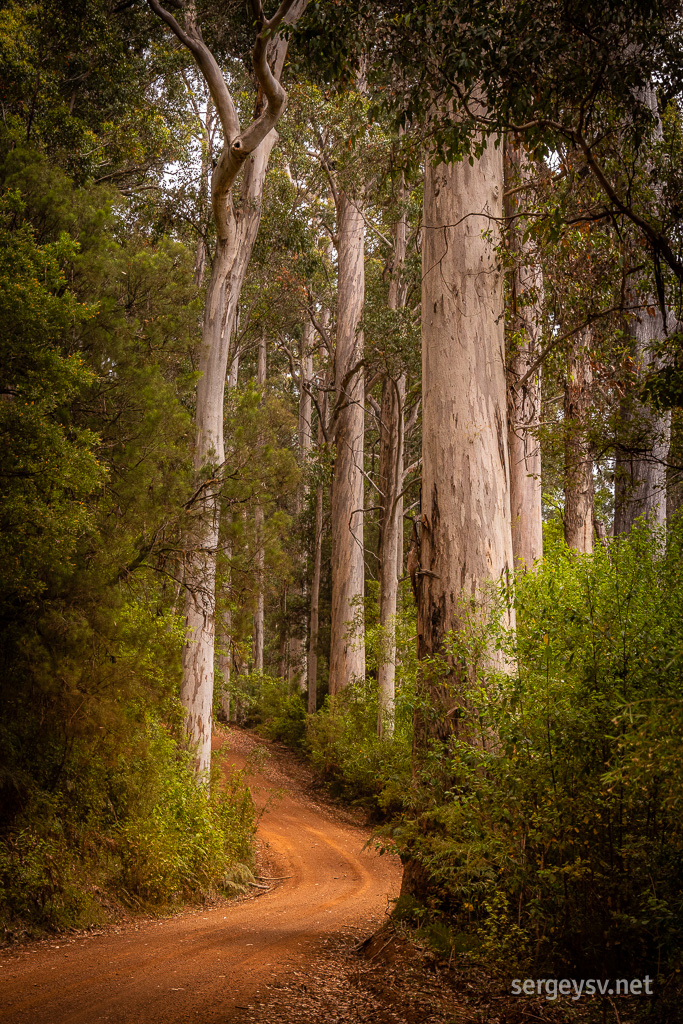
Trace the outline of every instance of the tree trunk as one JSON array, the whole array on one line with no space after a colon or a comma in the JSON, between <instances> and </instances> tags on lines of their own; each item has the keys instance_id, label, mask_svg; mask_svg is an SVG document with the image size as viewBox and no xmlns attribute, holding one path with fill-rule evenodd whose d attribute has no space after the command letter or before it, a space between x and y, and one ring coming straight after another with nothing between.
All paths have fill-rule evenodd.
<instances>
[{"instance_id":1,"label":"tree trunk","mask_svg":"<svg viewBox=\"0 0 683 1024\"><path fill-rule=\"evenodd\" d=\"M589 441L586 436L592 400L592 369L590 359L591 333L587 330L575 337L568 356L568 370L565 384L564 405L565 454L564 483L565 508L564 513L564 532L567 545L577 552L589 553L593 551L594 518L593 499L593 462Z\"/></svg>"},{"instance_id":2,"label":"tree trunk","mask_svg":"<svg viewBox=\"0 0 683 1024\"><path fill-rule=\"evenodd\" d=\"M511 531L503 309L503 275L495 253L502 210L503 174L502 151L490 142L479 160L427 166L425 173L422 300L423 446L422 505L419 564L414 566L418 609L418 657L423 661L442 652L445 633L463 626L466 613L485 614L488 587L508 575L513 565ZM458 730L458 715L464 701L457 692L471 666L452 664L449 687L424 668L419 675L422 690L435 704L435 718L416 713L415 744L420 748L432 737L444 739Z\"/></svg>"},{"instance_id":3,"label":"tree trunk","mask_svg":"<svg viewBox=\"0 0 683 1024\"><path fill-rule=\"evenodd\" d=\"M514 566L531 568L542 555L542 499L540 443L537 434L540 418L541 396L541 367L526 381L526 375L538 356L542 342L543 277L540 267L529 264L531 247L523 241L525 222L521 217L515 196L508 196L506 203L510 247L515 261L510 282L509 325L507 344L508 441L510 469L510 492ZM506 187L508 191L529 175L528 163L519 146L507 139L505 146ZM517 387L524 378L525 384Z\"/></svg>"},{"instance_id":4,"label":"tree trunk","mask_svg":"<svg viewBox=\"0 0 683 1024\"><path fill-rule=\"evenodd\" d=\"M627 394L621 404L620 415L623 448L617 452L615 468L615 509L614 534L628 533L638 517L646 517L653 526L665 526L667 514L667 466L671 429L671 412L659 414ZM650 297L652 314L646 309L639 312L632 326L633 353L636 364L647 370L657 367L657 359L651 346L665 337L662 313L656 307L654 298Z\"/></svg>"},{"instance_id":5,"label":"tree trunk","mask_svg":"<svg viewBox=\"0 0 683 1024\"><path fill-rule=\"evenodd\" d=\"M232 614L230 602L231 569L232 553L232 540L230 533L232 522L232 513L222 516L221 528L226 538L223 548L226 565L226 573L225 584L227 605L223 613L221 623L221 652L218 658L218 667L224 682L224 691L221 703L221 713L228 724L231 718L230 684L233 664L232 641ZM238 382L239 352L236 348L231 361L231 367L227 382L228 390L236 389Z\"/></svg>"},{"instance_id":6,"label":"tree trunk","mask_svg":"<svg viewBox=\"0 0 683 1024\"><path fill-rule=\"evenodd\" d=\"M308 714L315 713L317 705L317 659L319 624L319 603L322 561L324 494L324 487L321 481L316 488L315 522L313 551L314 555L310 600L310 613L307 685L308 691ZM324 444L328 410L327 389L328 380L326 373L324 381L325 386L319 399L319 415L317 435L318 448Z\"/></svg>"},{"instance_id":7,"label":"tree trunk","mask_svg":"<svg viewBox=\"0 0 683 1024\"><path fill-rule=\"evenodd\" d=\"M264 525L264 509L258 498L254 513L255 543L255 567L258 587L257 596L257 605L252 617L252 634L253 638L252 653L253 671L261 675L264 670L264 650L265 608L264 585L265 554L263 533ZM267 345L265 335L261 334L258 345L257 384L261 392L261 402L263 402L263 390L265 386L267 374Z\"/></svg>"},{"instance_id":8,"label":"tree trunk","mask_svg":"<svg viewBox=\"0 0 683 1024\"><path fill-rule=\"evenodd\" d=\"M381 636L378 669L378 736L390 738L394 734L395 714L396 624L398 585L402 559L402 519L403 507L401 497L404 478L404 420L406 381L405 373L399 373L396 380L388 371L383 380L380 420L379 484L381 510L379 544L379 613ZM406 220L404 212L395 227L392 276L389 289L388 308L395 311L404 305L406 292L402 278L406 252ZM399 198L403 199L402 187Z\"/></svg>"},{"instance_id":9,"label":"tree trunk","mask_svg":"<svg viewBox=\"0 0 683 1024\"><path fill-rule=\"evenodd\" d=\"M332 485L331 511L332 521L332 597L329 689L331 694L337 693L355 678L365 678L365 654L363 624L364 572L363 504L364 408L363 337L359 327L364 301L364 223L359 206L342 192L337 207L338 239L338 302L335 362L335 389L336 397L334 435L336 449Z\"/></svg>"},{"instance_id":10,"label":"tree trunk","mask_svg":"<svg viewBox=\"0 0 683 1024\"><path fill-rule=\"evenodd\" d=\"M299 459L302 475L297 491L296 502L296 513L300 524L305 507L308 490L305 475L312 445L312 431L311 427L312 403L310 390L313 377L313 360L314 328L308 317L303 327L300 357L300 386L298 420L298 435ZM297 634L290 639L290 677L298 677L300 688L305 692L307 685L307 661L305 640ZM303 605L305 595L305 566L306 560L304 555L301 560L300 575L300 597Z\"/></svg>"},{"instance_id":11,"label":"tree trunk","mask_svg":"<svg viewBox=\"0 0 683 1024\"><path fill-rule=\"evenodd\" d=\"M216 561L219 538L219 479L224 461L223 416L228 347L234 325L236 308L260 220L262 188L269 156L275 140L275 133L271 133L249 160L242 185L243 208L239 218L231 213L227 238L218 240L207 290L196 404L196 431L194 463L198 484L198 494L195 504L199 519L194 551L188 555L187 574L189 586L185 607L188 640L183 652L183 678L181 686L181 701L187 712L186 729L190 743L197 748L196 770L200 773L207 771L210 764L214 667Z\"/></svg>"}]
</instances>

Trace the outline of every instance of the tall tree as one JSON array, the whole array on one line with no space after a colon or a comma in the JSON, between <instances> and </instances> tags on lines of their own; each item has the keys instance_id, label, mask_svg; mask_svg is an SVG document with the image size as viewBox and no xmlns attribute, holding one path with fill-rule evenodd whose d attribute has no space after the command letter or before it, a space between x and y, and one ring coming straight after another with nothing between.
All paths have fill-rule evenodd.
<instances>
[{"instance_id":1,"label":"tall tree","mask_svg":"<svg viewBox=\"0 0 683 1024\"><path fill-rule=\"evenodd\" d=\"M338 281L337 288L337 326L334 370L335 386L334 434L335 452L331 501L332 535L332 598L329 688L331 694L337 693L355 679L365 676L365 656L362 620L365 576L364 551L364 484L363 471L364 449L364 409L363 334L360 327L364 298L364 219L360 201L342 190L336 192Z\"/></svg>"},{"instance_id":2,"label":"tall tree","mask_svg":"<svg viewBox=\"0 0 683 1024\"><path fill-rule=\"evenodd\" d=\"M254 513L255 555L255 566L257 591L256 598L256 607L252 616L252 660L253 670L260 675L264 670L265 622L264 570L265 566L264 531L264 509L261 499L257 497ZM257 373L256 381L262 400L267 378L267 341L263 329L258 338Z\"/></svg>"},{"instance_id":3,"label":"tall tree","mask_svg":"<svg viewBox=\"0 0 683 1024\"><path fill-rule=\"evenodd\" d=\"M252 54L253 69L260 89L253 121L242 130L233 96L216 58L204 42L193 3L179 4L183 25L156 0L148 0L149 5L191 53L204 77L221 124L224 145L212 174L211 198L216 237L215 251L207 289L196 405L196 435L194 459L201 513L195 548L188 567L186 614L188 633L181 698L187 713L187 736L197 750L197 772L205 772L210 764L214 668L216 558L219 541L219 480L225 457L223 433L223 405L230 339L234 327L240 293L259 226L264 180L270 154L277 137L274 129L285 108L287 96L279 81L287 49L287 42L278 32L283 24L293 22L305 5L305 0L283 0L273 18L266 19L260 0L253 0L254 16L258 29ZM238 174L243 170L239 208L233 201L233 190Z\"/></svg>"},{"instance_id":4,"label":"tall tree","mask_svg":"<svg viewBox=\"0 0 683 1024\"><path fill-rule=\"evenodd\" d=\"M525 239L527 225L519 198L528 187L530 174L529 162L521 145L508 136L505 143L506 214L510 254L512 258L507 315L508 444L509 448L513 556L516 567L531 568L543 551L542 515L541 454L538 433L541 405L541 367L534 368L541 349L542 332L543 278L541 269L535 261L531 245Z\"/></svg>"},{"instance_id":5,"label":"tall tree","mask_svg":"<svg viewBox=\"0 0 683 1024\"><path fill-rule=\"evenodd\" d=\"M580 553L589 553L593 551L594 507L593 459L588 429L592 403L591 333L588 329L574 336L569 349L564 394L564 530L567 546Z\"/></svg>"},{"instance_id":6,"label":"tall tree","mask_svg":"<svg viewBox=\"0 0 683 1024\"><path fill-rule=\"evenodd\" d=\"M418 611L418 655L423 661L442 652L445 635L462 624L472 605L486 600L486 587L513 571L510 501L503 311L503 273L495 252L503 206L503 150L490 139L478 160L426 165L424 193L422 312L423 466L419 564L415 570ZM453 665L450 686L422 671L423 686L437 706L436 717L417 716L415 742L421 745L429 736L446 737L457 728L459 700L457 678L467 667Z\"/></svg>"},{"instance_id":7,"label":"tall tree","mask_svg":"<svg viewBox=\"0 0 683 1024\"><path fill-rule=\"evenodd\" d=\"M392 736L394 729L395 676L396 666L396 623L398 582L402 567L403 534L401 530L403 511L405 406L406 374L400 368L398 373L387 372L382 383L380 418L379 486L381 511L379 545L379 615L381 631L381 644L378 665L378 735ZM403 207L394 230L394 246L388 300L389 310L396 310L404 305L406 294L403 272L406 255L406 213ZM402 178L399 190L399 204L403 204L405 188Z\"/></svg>"}]
</instances>

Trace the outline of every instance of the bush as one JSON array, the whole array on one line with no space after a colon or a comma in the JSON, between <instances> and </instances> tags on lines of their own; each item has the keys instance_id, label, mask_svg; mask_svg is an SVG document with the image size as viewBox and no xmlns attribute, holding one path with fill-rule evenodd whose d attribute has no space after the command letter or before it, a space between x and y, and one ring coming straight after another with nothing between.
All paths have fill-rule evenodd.
<instances>
[{"instance_id":1,"label":"bush","mask_svg":"<svg viewBox=\"0 0 683 1024\"><path fill-rule=\"evenodd\" d=\"M533 573L520 574L515 581L516 634L493 630L488 641L506 649L510 671L496 674L483 670L467 696L472 732L481 729L496 740L488 751L455 740L425 751L401 814L383 829L384 838L425 882L423 903L433 920L446 920L453 936L471 935L487 955L510 964L530 958L549 967L560 962L577 970L663 975L673 970L683 947L683 824L679 815L683 790L683 764L680 755L683 720L683 526L680 521L666 537L643 526L590 556L577 556L558 543ZM473 627L472 635L451 638L455 655L478 643L486 627Z\"/></svg>"},{"instance_id":2,"label":"bush","mask_svg":"<svg viewBox=\"0 0 683 1024\"><path fill-rule=\"evenodd\" d=\"M210 794L195 780L190 755L180 747L162 724L149 714L130 738L127 751L110 760L95 758L84 764L73 751L68 777L53 794L38 793L0 842L0 921L9 932L82 926L102 917L100 901L109 902L113 898L138 907L168 905L218 892L229 894L252 879L254 810L242 773L236 771L224 783L217 761L214 765Z\"/></svg>"}]
</instances>

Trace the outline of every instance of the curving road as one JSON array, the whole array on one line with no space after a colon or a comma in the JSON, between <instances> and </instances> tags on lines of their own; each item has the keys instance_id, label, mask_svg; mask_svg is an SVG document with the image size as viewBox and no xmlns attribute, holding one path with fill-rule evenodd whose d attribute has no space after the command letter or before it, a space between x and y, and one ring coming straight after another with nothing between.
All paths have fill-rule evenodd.
<instances>
[{"instance_id":1,"label":"curving road","mask_svg":"<svg viewBox=\"0 0 683 1024\"><path fill-rule=\"evenodd\" d=\"M250 780L257 806L267 805L259 827L260 840L267 848L268 875L288 876L259 898L154 922L127 925L116 933L56 939L4 951L0 964L0 1024L92 1024L99 1021L126 1024L176 1024L200 1021L204 1024L237 1022L253 997L267 1004L267 987L297 971L314 971L317 951L327 937L351 932L367 934L383 921L389 899L397 895L400 885L400 864L393 858L362 850L369 833L340 819L336 813L314 803L287 769L286 759L275 771L267 766ZM252 738L233 732L230 760L240 768Z\"/></svg>"}]
</instances>

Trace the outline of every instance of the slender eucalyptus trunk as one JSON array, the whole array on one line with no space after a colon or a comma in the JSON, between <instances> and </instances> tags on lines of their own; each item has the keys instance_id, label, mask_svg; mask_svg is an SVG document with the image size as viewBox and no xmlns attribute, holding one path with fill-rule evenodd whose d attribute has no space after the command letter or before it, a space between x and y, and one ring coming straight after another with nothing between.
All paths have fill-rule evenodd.
<instances>
[{"instance_id":1,"label":"slender eucalyptus trunk","mask_svg":"<svg viewBox=\"0 0 683 1024\"><path fill-rule=\"evenodd\" d=\"M423 466L419 560L412 558L418 609L418 657L423 661L443 653L444 634L465 625L469 615L485 616L489 602L488 590L511 571L513 563L511 529L503 307L503 274L495 252L502 213L503 174L502 151L490 142L473 166L466 160L450 165L426 166L424 194L422 309ZM454 731L474 743L476 738L458 725L460 710L466 703L461 690L474 671L471 665L448 661L450 675L446 683L423 665L420 674L421 693L432 700L436 715L415 714L415 745L422 748L431 737L445 739Z\"/></svg>"},{"instance_id":2,"label":"slender eucalyptus trunk","mask_svg":"<svg viewBox=\"0 0 683 1024\"><path fill-rule=\"evenodd\" d=\"M593 460L589 440L587 436L592 400L592 370L590 358L591 336L587 329L575 337L568 355L568 365L564 396L564 496L565 500L564 521L565 540L569 547L580 553L589 553L593 552L594 512Z\"/></svg>"},{"instance_id":3,"label":"slender eucalyptus trunk","mask_svg":"<svg viewBox=\"0 0 683 1024\"><path fill-rule=\"evenodd\" d=\"M264 573L265 566L264 532L264 512L262 503L258 499L254 512L255 546L255 568L258 588L256 608L252 617L252 636L253 640L252 651L253 670L257 673L262 674L264 670L265 618ZM267 346L265 334L261 334L258 345L257 384L261 392L261 402L263 402L263 391L265 387L267 374Z\"/></svg>"},{"instance_id":4,"label":"slender eucalyptus trunk","mask_svg":"<svg viewBox=\"0 0 683 1024\"><path fill-rule=\"evenodd\" d=\"M299 362L300 384L298 419L298 434L299 462L302 474L296 497L296 513L300 523L304 511L308 492L308 486L306 480L306 471L312 445L312 433L311 422L312 410L311 389L313 376L313 360L314 328L308 317L303 328ZM300 687L305 692L307 685L307 660L305 639L298 635L290 638L290 678L298 679ZM305 598L306 584L305 578L306 557L302 554L299 574L300 580L299 590L302 606Z\"/></svg>"},{"instance_id":5,"label":"slender eucalyptus trunk","mask_svg":"<svg viewBox=\"0 0 683 1024\"><path fill-rule=\"evenodd\" d=\"M314 557L311 583L308 663L307 670L308 714L315 713L317 705L317 679L319 620L319 607L322 561L324 496L324 485L319 481L316 490L315 519L313 553ZM328 400L326 387L328 383L326 374L325 386L319 399L319 416L317 434L318 447L321 448L324 442L327 423Z\"/></svg>"},{"instance_id":6,"label":"slender eucalyptus trunk","mask_svg":"<svg viewBox=\"0 0 683 1024\"><path fill-rule=\"evenodd\" d=\"M509 322L507 345L508 440L510 471L510 493L514 566L530 568L543 554L542 514L541 455L538 433L541 404L541 366L528 377L529 372L538 357L542 342L543 277L540 267L531 263L530 244L523 241L525 224L516 195L508 195L505 213L508 221L509 241L514 260L510 283ZM506 139L505 150L506 185L509 193L529 171L529 166L520 147Z\"/></svg>"},{"instance_id":7,"label":"slender eucalyptus trunk","mask_svg":"<svg viewBox=\"0 0 683 1024\"><path fill-rule=\"evenodd\" d=\"M225 538L223 545L223 549L226 566L225 586L227 602L221 618L221 652L218 658L218 667L224 681L224 689L221 701L221 711L225 721L229 723L231 719L231 712L230 685L233 665L232 638L233 621L230 600L232 548L231 528L232 524L232 513L222 515L221 529ZM236 389L238 383L239 353L236 349L232 358L230 371L227 382L228 390Z\"/></svg>"},{"instance_id":8,"label":"slender eucalyptus trunk","mask_svg":"<svg viewBox=\"0 0 683 1024\"><path fill-rule=\"evenodd\" d=\"M331 694L337 693L355 679L365 676L365 657L363 615L364 583L364 497L363 474L364 442L364 402L363 337L359 327L364 301L364 221L358 204L342 192L337 203L338 238L338 293L335 365L335 389L336 395L334 438L336 447L332 486L331 508L332 526L332 597L329 689Z\"/></svg>"},{"instance_id":9,"label":"slender eucalyptus trunk","mask_svg":"<svg viewBox=\"0 0 683 1024\"><path fill-rule=\"evenodd\" d=\"M394 734L395 716L396 627L398 587L402 558L402 493L404 477L404 421L406 382L405 372L399 373L396 380L388 371L383 380L380 419L379 483L381 511L379 545L379 615L381 631L381 642L378 669L378 736L390 738ZM388 298L388 309L396 310L404 305L406 292L402 277L406 251L406 218L404 212L395 226L393 265ZM399 197L403 200L403 188Z\"/></svg>"}]
</instances>

